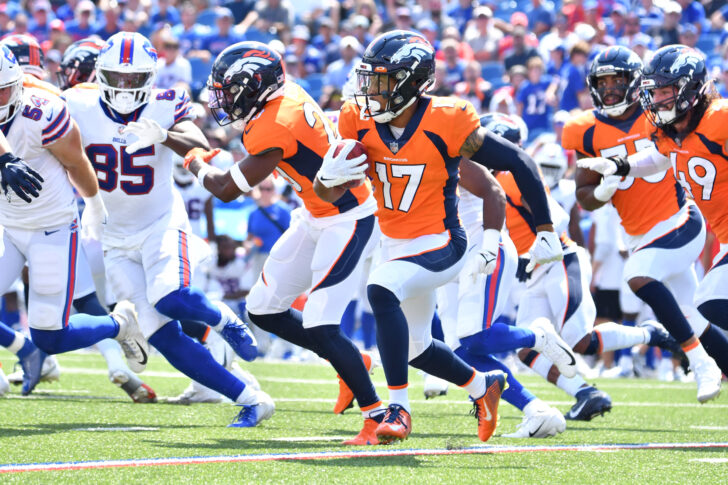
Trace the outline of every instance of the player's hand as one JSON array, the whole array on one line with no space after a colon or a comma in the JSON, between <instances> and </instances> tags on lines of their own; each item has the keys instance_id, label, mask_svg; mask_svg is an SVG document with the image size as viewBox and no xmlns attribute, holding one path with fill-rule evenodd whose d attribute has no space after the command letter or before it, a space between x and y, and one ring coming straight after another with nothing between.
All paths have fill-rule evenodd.
<instances>
[{"instance_id":1,"label":"player's hand","mask_svg":"<svg viewBox=\"0 0 728 485\"><path fill-rule=\"evenodd\" d=\"M108 217L108 214L99 192L95 196L84 198L85 206L81 219L82 238L101 241Z\"/></svg>"},{"instance_id":2,"label":"player's hand","mask_svg":"<svg viewBox=\"0 0 728 485\"><path fill-rule=\"evenodd\" d=\"M363 154L358 157L351 159L347 159L349 154L355 146L355 140L345 140L345 146L334 157L334 153L338 145L337 143L332 144L323 159L322 165L318 172L317 177L323 186L329 188L338 186L350 181L364 179L368 166L364 163L367 159L367 155Z\"/></svg>"},{"instance_id":3,"label":"player's hand","mask_svg":"<svg viewBox=\"0 0 728 485\"><path fill-rule=\"evenodd\" d=\"M577 166L580 168L588 169L599 173L606 176L612 175L616 173L618 166L612 159L600 157L596 157L594 158L584 158L577 160Z\"/></svg>"},{"instance_id":4,"label":"player's hand","mask_svg":"<svg viewBox=\"0 0 728 485\"><path fill-rule=\"evenodd\" d=\"M132 134L137 136L138 140L130 144L126 148L126 152L132 154L141 149L159 143L163 143L167 138L167 131L159 125L156 121L149 118L140 118L139 122L129 122L126 127L122 130L121 134Z\"/></svg>"},{"instance_id":5,"label":"player's hand","mask_svg":"<svg viewBox=\"0 0 728 485\"><path fill-rule=\"evenodd\" d=\"M39 192L42 188L41 184L44 180L40 174L28 166L21 158L17 157L11 153L8 152L0 156L0 186L8 199L10 201L9 187L20 198L29 204L32 200L30 196L36 198L39 196Z\"/></svg>"},{"instance_id":6,"label":"player's hand","mask_svg":"<svg viewBox=\"0 0 728 485\"><path fill-rule=\"evenodd\" d=\"M204 163L209 164L212 159L219 154L221 150L220 148L216 148L212 150L206 150L202 148L196 147L187 152L185 156L183 165L185 169L189 169L189 166L193 160L198 159Z\"/></svg>"},{"instance_id":7,"label":"player's hand","mask_svg":"<svg viewBox=\"0 0 728 485\"><path fill-rule=\"evenodd\" d=\"M617 189L622 177L615 175L610 175L604 177L598 186L594 188L593 194L596 199L602 202L606 202L610 200L615 193Z\"/></svg>"},{"instance_id":8,"label":"player's hand","mask_svg":"<svg viewBox=\"0 0 728 485\"><path fill-rule=\"evenodd\" d=\"M533 246L529 252L530 260L526 268L526 272L531 273L537 264L543 264L555 261L559 261L563 259L563 252L560 239L556 233L552 231L539 231L536 235L536 240Z\"/></svg>"},{"instance_id":9,"label":"player's hand","mask_svg":"<svg viewBox=\"0 0 728 485\"><path fill-rule=\"evenodd\" d=\"M480 275L489 275L493 273L496 268L500 242L500 231L493 229L485 229L483 236L483 241L480 250L469 260L466 273L470 278L474 285Z\"/></svg>"}]
</instances>

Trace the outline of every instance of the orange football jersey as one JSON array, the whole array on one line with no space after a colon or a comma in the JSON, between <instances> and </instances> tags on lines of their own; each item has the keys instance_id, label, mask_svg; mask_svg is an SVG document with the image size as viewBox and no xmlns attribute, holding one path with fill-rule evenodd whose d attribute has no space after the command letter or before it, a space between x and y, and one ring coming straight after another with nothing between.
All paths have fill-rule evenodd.
<instances>
[{"instance_id":1,"label":"orange football jersey","mask_svg":"<svg viewBox=\"0 0 728 485\"><path fill-rule=\"evenodd\" d=\"M722 244L728 243L728 154L725 149L728 141L728 99L719 99L712 102L696 128L679 144L658 130L656 144L659 151L670 158L675 176L679 182L692 197Z\"/></svg>"},{"instance_id":2,"label":"orange football jersey","mask_svg":"<svg viewBox=\"0 0 728 485\"><path fill-rule=\"evenodd\" d=\"M284 155L275 170L289 182L302 200L307 210L315 217L325 217L340 214L358 206L369 197L371 190L368 182L349 190L340 199L333 203L325 202L316 195L313 188L313 181L331 144L335 142L336 136L335 127L314 100L299 86L293 83L287 83L283 95L268 102L260 112L248 122L243 132L242 141L247 151L254 155L273 148L280 148Z\"/></svg>"},{"instance_id":3,"label":"orange football jersey","mask_svg":"<svg viewBox=\"0 0 728 485\"><path fill-rule=\"evenodd\" d=\"M573 149L585 157L602 157L619 156L624 157L653 146L650 137L655 130L647 119L640 106L628 120L616 120L600 114L596 110L584 113L567 121L563 129L562 144L565 149ZM628 235L643 235L658 223L673 216L685 202L685 194L680 186L667 171L643 178L624 177L611 201L621 217L623 226Z\"/></svg>"},{"instance_id":4,"label":"orange football jersey","mask_svg":"<svg viewBox=\"0 0 728 485\"><path fill-rule=\"evenodd\" d=\"M27 88L36 88L44 90L61 97L61 90L57 87L50 83L39 79L31 74L24 74L23 79L23 86Z\"/></svg>"},{"instance_id":5,"label":"orange football jersey","mask_svg":"<svg viewBox=\"0 0 728 485\"><path fill-rule=\"evenodd\" d=\"M452 98L423 96L420 100L414 115L399 139L394 137L388 124L376 123L372 119L361 120L359 107L351 100L342 107L339 119L339 130L342 138L359 140L367 147L375 196L378 204L377 214L382 232L388 237L400 239L409 239L429 234L436 234L459 227L457 183L459 179L459 151L467 137L480 126L478 115L469 102Z\"/></svg>"}]
</instances>

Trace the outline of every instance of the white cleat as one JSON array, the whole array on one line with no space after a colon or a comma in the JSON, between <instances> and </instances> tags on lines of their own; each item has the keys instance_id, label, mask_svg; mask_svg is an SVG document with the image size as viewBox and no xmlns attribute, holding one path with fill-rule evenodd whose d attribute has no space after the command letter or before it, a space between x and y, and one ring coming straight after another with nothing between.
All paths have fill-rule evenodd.
<instances>
[{"instance_id":1,"label":"white cleat","mask_svg":"<svg viewBox=\"0 0 728 485\"><path fill-rule=\"evenodd\" d=\"M426 399L434 398L439 396L443 396L447 395L449 384L448 382L442 379L432 375L425 373L424 376L424 394Z\"/></svg>"},{"instance_id":2,"label":"white cleat","mask_svg":"<svg viewBox=\"0 0 728 485\"><path fill-rule=\"evenodd\" d=\"M177 404L188 405L198 403L221 403L224 399L222 395L213 390L193 381L179 396L167 399L166 402L172 404Z\"/></svg>"},{"instance_id":3,"label":"white cleat","mask_svg":"<svg viewBox=\"0 0 728 485\"><path fill-rule=\"evenodd\" d=\"M249 387L257 391L261 391L261 387L258 381L253 374L248 371L241 368L237 362L233 362L228 370L236 377L245 383L246 387Z\"/></svg>"},{"instance_id":4,"label":"white cleat","mask_svg":"<svg viewBox=\"0 0 728 485\"><path fill-rule=\"evenodd\" d=\"M133 304L128 301L120 301L116 306L111 315L120 327L119 333L115 338L119 343L126 358L129 368L136 374L143 372L147 366L149 351L149 346L147 341L140 329L138 323L138 318Z\"/></svg>"},{"instance_id":5,"label":"white cleat","mask_svg":"<svg viewBox=\"0 0 728 485\"><path fill-rule=\"evenodd\" d=\"M536 336L533 350L542 354L555 365L564 377L569 378L576 376L577 372L577 365L575 356L570 346L563 341L555 332L552 328L550 323L545 319L537 319L530 327Z\"/></svg>"},{"instance_id":6,"label":"white cleat","mask_svg":"<svg viewBox=\"0 0 728 485\"><path fill-rule=\"evenodd\" d=\"M41 374L40 382L50 383L59 381L61 372L61 369L55 355L48 355L43 362ZM7 380L14 385L22 385L23 381L23 372L18 363L17 366L17 370L16 370L7 376Z\"/></svg>"},{"instance_id":7,"label":"white cleat","mask_svg":"<svg viewBox=\"0 0 728 485\"><path fill-rule=\"evenodd\" d=\"M704 403L717 397L720 393L722 373L713 359L706 356L708 358L698 359L694 359L698 362L691 362L691 367L693 371L697 385L697 398L700 403Z\"/></svg>"},{"instance_id":8,"label":"white cleat","mask_svg":"<svg viewBox=\"0 0 728 485\"><path fill-rule=\"evenodd\" d=\"M562 413L553 407L548 406L541 401L536 409L528 409L532 404L536 404L535 400L524 408L524 416L522 421L515 432L508 434L504 434L503 437L512 438L545 438L554 436L563 432L566 427L565 419Z\"/></svg>"},{"instance_id":9,"label":"white cleat","mask_svg":"<svg viewBox=\"0 0 728 485\"><path fill-rule=\"evenodd\" d=\"M10 384L8 380L1 367L0 368L0 397L4 396L9 390L10 386Z\"/></svg>"}]
</instances>

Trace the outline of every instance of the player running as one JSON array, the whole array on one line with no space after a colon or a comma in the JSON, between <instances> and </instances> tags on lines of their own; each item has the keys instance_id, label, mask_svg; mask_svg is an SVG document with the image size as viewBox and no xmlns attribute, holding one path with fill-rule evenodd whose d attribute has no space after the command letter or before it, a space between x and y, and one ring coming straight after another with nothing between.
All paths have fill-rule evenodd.
<instances>
[{"instance_id":1,"label":"player running","mask_svg":"<svg viewBox=\"0 0 728 485\"><path fill-rule=\"evenodd\" d=\"M704 59L698 52L684 46L668 46L657 51L642 73L642 110L637 104L640 62L632 52L624 48L611 48L598 55L589 77L593 98L600 111L578 119L564 128L564 140L580 151L579 196L587 208L594 208L610 200L619 212L633 252L625 266L625 278L634 292L650 306L657 317L669 330L685 351L696 377L699 401L704 402L717 396L720 389L721 372L711 357L716 359L724 371L728 370L728 348L725 336L697 314L696 305L704 317L724 328L728 327L718 283L721 279L720 264L716 264L700 284L696 294L697 279L692 265L704 247L705 231L702 216L692 201L687 201L683 188L692 196L723 244L728 243L728 232L722 218L726 211L720 205L720 191L716 182L726 139L721 123L726 104L711 98ZM678 183L664 176L672 164ZM585 169L606 174L600 183L598 175ZM624 142L615 146L614 140ZM657 151L651 141L657 142Z\"/></svg>"}]
</instances>

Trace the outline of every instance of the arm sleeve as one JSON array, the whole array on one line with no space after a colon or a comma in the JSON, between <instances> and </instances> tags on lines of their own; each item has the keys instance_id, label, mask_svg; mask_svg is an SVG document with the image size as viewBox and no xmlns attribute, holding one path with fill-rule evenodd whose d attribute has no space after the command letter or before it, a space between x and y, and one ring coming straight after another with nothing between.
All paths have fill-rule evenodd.
<instances>
[{"instance_id":1,"label":"arm sleeve","mask_svg":"<svg viewBox=\"0 0 728 485\"><path fill-rule=\"evenodd\" d=\"M520 148L514 144L488 131L480 148L470 159L488 168L501 171L510 171L513 175L519 189L533 214L536 225L551 224L552 222L548 201L543 183L538 169L534 161Z\"/></svg>"},{"instance_id":2,"label":"arm sleeve","mask_svg":"<svg viewBox=\"0 0 728 485\"><path fill-rule=\"evenodd\" d=\"M51 109L44 108L41 119L45 121L45 126L41 132L41 142L44 147L52 144L62 138L70 132L73 125L69 110L65 102L59 98L50 103Z\"/></svg>"},{"instance_id":3,"label":"arm sleeve","mask_svg":"<svg viewBox=\"0 0 728 485\"><path fill-rule=\"evenodd\" d=\"M630 168L629 175L635 177L645 177L665 170L671 167L671 163L669 158L663 155L654 147L653 147L634 154L628 157Z\"/></svg>"},{"instance_id":4,"label":"arm sleeve","mask_svg":"<svg viewBox=\"0 0 728 485\"><path fill-rule=\"evenodd\" d=\"M186 119L193 119L194 117L191 112L191 102L189 96L185 89L175 90L175 101L174 124L178 123Z\"/></svg>"}]
</instances>

